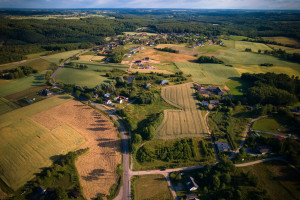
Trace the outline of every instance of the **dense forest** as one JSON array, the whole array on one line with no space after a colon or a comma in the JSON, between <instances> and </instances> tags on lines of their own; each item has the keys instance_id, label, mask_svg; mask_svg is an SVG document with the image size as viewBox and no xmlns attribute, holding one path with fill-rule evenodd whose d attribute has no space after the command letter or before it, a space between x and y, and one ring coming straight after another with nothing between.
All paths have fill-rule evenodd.
<instances>
[{"instance_id":1,"label":"dense forest","mask_svg":"<svg viewBox=\"0 0 300 200\"><path fill-rule=\"evenodd\" d=\"M140 27L146 27L147 32L164 33L193 33L202 36L210 37L224 35L241 35L253 38L268 36L288 36L296 39L300 39L300 30L299 21L300 13L295 11L248 11L196 10L174 11L166 9L108 9L62 10L12 10L0 10L0 32L1 38L0 57L1 63L11 62L21 60L26 58L26 54L38 52L45 50L50 51L61 51L88 47L94 44L103 44L105 37L118 35L125 31L133 31ZM43 20L38 17L47 17L52 15L60 16ZM288 57L292 60L299 60L290 55L281 55L281 57ZM65 20L64 16L78 17ZM30 19L25 17L30 15Z\"/></svg>"}]
</instances>

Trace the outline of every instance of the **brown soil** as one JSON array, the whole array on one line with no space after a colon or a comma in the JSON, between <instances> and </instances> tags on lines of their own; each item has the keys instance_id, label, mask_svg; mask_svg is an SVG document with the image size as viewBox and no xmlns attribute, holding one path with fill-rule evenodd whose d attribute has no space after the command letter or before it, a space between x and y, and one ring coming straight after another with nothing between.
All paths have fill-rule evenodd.
<instances>
[{"instance_id":1,"label":"brown soil","mask_svg":"<svg viewBox=\"0 0 300 200\"><path fill-rule=\"evenodd\" d=\"M76 162L76 166L78 171L83 192L85 199L91 199L100 195L102 196L107 195L112 184L116 183L117 179L116 168L117 170L117 165L121 163L121 151L120 147L121 143L117 135L117 132L112 122L100 113L86 105L76 101L70 101L36 115L35 114L32 118L49 129L52 129L64 123L68 125L80 133L85 137L86 142L78 148L80 149L89 147L89 151L85 154L79 157Z\"/></svg>"}]
</instances>

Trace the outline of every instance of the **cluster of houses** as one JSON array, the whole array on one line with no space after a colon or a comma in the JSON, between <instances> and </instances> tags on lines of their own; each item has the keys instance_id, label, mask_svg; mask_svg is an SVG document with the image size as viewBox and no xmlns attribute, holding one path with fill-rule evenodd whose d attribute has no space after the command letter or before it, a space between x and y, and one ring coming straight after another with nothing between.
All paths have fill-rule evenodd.
<instances>
[{"instance_id":1,"label":"cluster of houses","mask_svg":"<svg viewBox=\"0 0 300 200\"><path fill-rule=\"evenodd\" d=\"M198 90L199 94L203 95L204 96L217 95L221 96L225 94L224 93L220 87L212 86L210 86L206 88L201 85L197 85L194 87Z\"/></svg>"},{"instance_id":2,"label":"cluster of houses","mask_svg":"<svg viewBox=\"0 0 300 200\"><path fill-rule=\"evenodd\" d=\"M139 52L143 50L146 48L142 46L138 48L131 47L133 48L128 48L132 51L129 53L124 55L125 58L129 58L130 57L134 54L136 54L141 53Z\"/></svg>"},{"instance_id":3,"label":"cluster of houses","mask_svg":"<svg viewBox=\"0 0 300 200\"><path fill-rule=\"evenodd\" d=\"M124 102L128 102L128 98L124 96L120 96L113 98L113 100L110 98L112 96L108 93L106 94L105 94L103 99L103 103L107 105L114 106L113 102L114 101L119 104L122 104Z\"/></svg>"}]
</instances>

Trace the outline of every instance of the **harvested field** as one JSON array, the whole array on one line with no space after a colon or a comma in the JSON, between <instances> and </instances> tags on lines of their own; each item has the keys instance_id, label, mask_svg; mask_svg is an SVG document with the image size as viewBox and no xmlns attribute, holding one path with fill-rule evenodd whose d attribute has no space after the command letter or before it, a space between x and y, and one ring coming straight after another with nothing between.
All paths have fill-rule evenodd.
<instances>
[{"instance_id":1,"label":"harvested field","mask_svg":"<svg viewBox=\"0 0 300 200\"><path fill-rule=\"evenodd\" d=\"M79 55L79 60L77 61L82 62L90 62L94 56L95 55L81 55L80 57Z\"/></svg>"},{"instance_id":2,"label":"harvested field","mask_svg":"<svg viewBox=\"0 0 300 200\"><path fill-rule=\"evenodd\" d=\"M2 97L0 97L0 115L1 115L16 109L20 107L19 106Z\"/></svg>"},{"instance_id":3,"label":"harvested field","mask_svg":"<svg viewBox=\"0 0 300 200\"><path fill-rule=\"evenodd\" d=\"M80 178L81 185L83 189L84 197L87 199L92 199L99 195L104 195L108 194L110 186L116 182L118 177L116 173L117 165L120 164L122 159L120 146L121 142L118 137L116 129L111 121L97 111L88 106L76 101L70 101L63 104L33 116L34 119L49 129L52 130L61 125L62 124L66 124L83 135L87 141L78 148L89 148L88 152L78 158L76 165Z\"/></svg>"},{"instance_id":4,"label":"harvested field","mask_svg":"<svg viewBox=\"0 0 300 200\"><path fill-rule=\"evenodd\" d=\"M201 84L205 84L224 85L229 79L230 78L234 77L238 77L240 76L238 72L232 67L230 67L220 64L208 64L188 63L175 63L177 67L181 70L186 74L191 74L192 76L193 81L197 82Z\"/></svg>"},{"instance_id":5,"label":"harvested field","mask_svg":"<svg viewBox=\"0 0 300 200\"><path fill-rule=\"evenodd\" d=\"M92 61L101 61L106 57L104 56L94 56L92 59Z\"/></svg>"},{"instance_id":6,"label":"harvested field","mask_svg":"<svg viewBox=\"0 0 300 200\"><path fill-rule=\"evenodd\" d=\"M156 132L156 138L161 139L169 139L181 137L206 137L208 132L205 124L204 117L201 111L197 105L198 103L195 97L195 91L192 83L187 83L187 84L165 87L162 88L161 94L165 101L174 106L182 109L182 111L174 110L164 110L164 119L162 123L158 128Z\"/></svg>"},{"instance_id":7,"label":"harvested field","mask_svg":"<svg viewBox=\"0 0 300 200\"><path fill-rule=\"evenodd\" d=\"M15 110L0 116L0 177L8 186L14 190L16 190L33 178L35 173L39 173L42 168L50 166L57 155L64 154L75 149L84 142L84 138L76 131L66 124L54 127L50 130L33 120L31 117L39 113L71 100L70 96L65 95L51 98L36 103L32 105ZM45 120L48 121L47 117Z\"/></svg>"}]
</instances>

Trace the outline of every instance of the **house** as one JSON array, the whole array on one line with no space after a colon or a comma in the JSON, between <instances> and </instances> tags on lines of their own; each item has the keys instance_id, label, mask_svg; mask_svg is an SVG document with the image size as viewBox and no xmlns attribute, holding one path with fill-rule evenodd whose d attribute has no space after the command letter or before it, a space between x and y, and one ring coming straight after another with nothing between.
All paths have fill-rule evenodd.
<instances>
[{"instance_id":1,"label":"house","mask_svg":"<svg viewBox=\"0 0 300 200\"><path fill-rule=\"evenodd\" d=\"M210 100L210 104L215 104L213 105L219 104L219 100Z\"/></svg>"},{"instance_id":2,"label":"house","mask_svg":"<svg viewBox=\"0 0 300 200\"><path fill-rule=\"evenodd\" d=\"M269 147L265 146L258 146L257 149L260 154L266 154L271 152Z\"/></svg>"},{"instance_id":3,"label":"house","mask_svg":"<svg viewBox=\"0 0 300 200\"><path fill-rule=\"evenodd\" d=\"M167 80L163 80L161 83L161 85L166 85L168 83Z\"/></svg>"},{"instance_id":4,"label":"house","mask_svg":"<svg viewBox=\"0 0 300 200\"><path fill-rule=\"evenodd\" d=\"M151 85L151 83L147 83L145 87L147 90Z\"/></svg>"},{"instance_id":5,"label":"house","mask_svg":"<svg viewBox=\"0 0 300 200\"><path fill-rule=\"evenodd\" d=\"M221 89L220 87L217 87L215 91L217 94L218 95L222 96L224 93Z\"/></svg>"},{"instance_id":6,"label":"house","mask_svg":"<svg viewBox=\"0 0 300 200\"><path fill-rule=\"evenodd\" d=\"M144 61L145 59L145 61L149 61L149 57L145 57Z\"/></svg>"},{"instance_id":7,"label":"house","mask_svg":"<svg viewBox=\"0 0 300 200\"><path fill-rule=\"evenodd\" d=\"M208 101L202 101L201 104L203 106L208 106L209 105Z\"/></svg>"},{"instance_id":8,"label":"house","mask_svg":"<svg viewBox=\"0 0 300 200\"><path fill-rule=\"evenodd\" d=\"M118 100L117 98L117 103L121 104L123 101L122 97L121 99L120 97Z\"/></svg>"},{"instance_id":9,"label":"house","mask_svg":"<svg viewBox=\"0 0 300 200\"><path fill-rule=\"evenodd\" d=\"M51 93L49 89L44 89L41 93L42 95L47 96L51 95Z\"/></svg>"},{"instance_id":10,"label":"house","mask_svg":"<svg viewBox=\"0 0 300 200\"><path fill-rule=\"evenodd\" d=\"M198 189L198 186L195 182L193 177L189 176L186 180L185 185L186 183L186 187L187 187L189 191L193 191Z\"/></svg>"},{"instance_id":11,"label":"house","mask_svg":"<svg viewBox=\"0 0 300 200\"><path fill-rule=\"evenodd\" d=\"M108 93L104 95L105 98L109 98L110 96L110 94Z\"/></svg>"},{"instance_id":12,"label":"house","mask_svg":"<svg viewBox=\"0 0 300 200\"><path fill-rule=\"evenodd\" d=\"M189 193L191 194L186 194L186 200L198 200L197 195L193 193Z\"/></svg>"},{"instance_id":13,"label":"house","mask_svg":"<svg viewBox=\"0 0 300 200\"><path fill-rule=\"evenodd\" d=\"M140 60L136 61L135 60L135 64L141 64L143 62Z\"/></svg>"},{"instance_id":14,"label":"house","mask_svg":"<svg viewBox=\"0 0 300 200\"><path fill-rule=\"evenodd\" d=\"M108 105L113 105L111 100L107 99L106 100L105 98L104 103Z\"/></svg>"},{"instance_id":15,"label":"house","mask_svg":"<svg viewBox=\"0 0 300 200\"><path fill-rule=\"evenodd\" d=\"M222 152L225 151L229 151L230 148L228 143L221 141L217 141L216 143L218 150Z\"/></svg>"}]
</instances>

